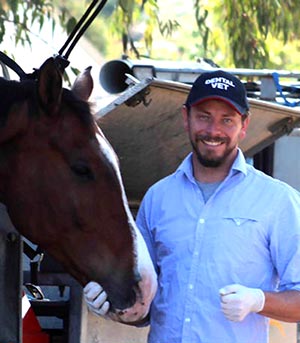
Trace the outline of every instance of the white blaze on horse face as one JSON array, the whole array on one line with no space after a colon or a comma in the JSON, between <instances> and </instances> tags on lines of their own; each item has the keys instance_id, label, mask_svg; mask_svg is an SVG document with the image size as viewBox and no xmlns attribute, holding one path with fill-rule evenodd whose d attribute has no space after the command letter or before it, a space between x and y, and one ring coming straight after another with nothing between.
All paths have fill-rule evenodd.
<instances>
[{"instance_id":1,"label":"white blaze on horse face","mask_svg":"<svg viewBox=\"0 0 300 343\"><path fill-rule=\"evenodd\" d=\"M157 289L157 277L145 242L139 230L136 225L129 206L122 180L119 166L118 159L112 147L103 134L99 128L99 133L96 134L101 150L113 167L118 178L122 196L123 203L127 214L129 226L133 229L134 251L136 258L136 264L137 270L142 280L138 283L139 288L136 303L130 308L120 311L117 310L117 316L111 315L112 319L127 322L134 322L142 319L146 316Z\"/></svg>"}]
</instances>

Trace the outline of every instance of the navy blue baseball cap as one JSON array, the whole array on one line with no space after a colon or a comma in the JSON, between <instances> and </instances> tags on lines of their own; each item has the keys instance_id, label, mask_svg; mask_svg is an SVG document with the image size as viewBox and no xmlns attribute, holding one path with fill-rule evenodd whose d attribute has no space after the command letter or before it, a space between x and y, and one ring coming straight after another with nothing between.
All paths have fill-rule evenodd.
<instances>
[{"instance_id":1,"label":"navy blue baseball cap","mask_svg":"<svg viewBox=\"0 0 300 343\"><path fill-rule=\"evenodd\" d=\"M207 100L214 99L218 99L222 100L227 103L232 107L240 114L246 116L249 112L249 104L247 98L246 90L242 82L238 78L231 74L222 70L216 70L218 71L208 72L202 73L195 81L192 87L188 96L185 104L190 107L194 106L203 102Z\"/></svg>"}]
</instances>

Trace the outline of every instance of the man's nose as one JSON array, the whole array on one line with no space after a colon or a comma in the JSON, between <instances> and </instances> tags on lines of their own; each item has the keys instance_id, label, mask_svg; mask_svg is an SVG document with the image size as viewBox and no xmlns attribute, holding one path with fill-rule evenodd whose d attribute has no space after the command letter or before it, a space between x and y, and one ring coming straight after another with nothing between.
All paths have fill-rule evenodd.
<instances>
[{"instance_id":1,"label":"man's nose","mask_svg":"<svg viewBox=\"0 0 300 343\"><path fill-rule=\"evenodd\" d=\"M209 134L220 132L221 128L220 122L219 124L216 120L211 120L207 125L206 129L208 133L211 133Z\"/></svg>"}]
</instances>

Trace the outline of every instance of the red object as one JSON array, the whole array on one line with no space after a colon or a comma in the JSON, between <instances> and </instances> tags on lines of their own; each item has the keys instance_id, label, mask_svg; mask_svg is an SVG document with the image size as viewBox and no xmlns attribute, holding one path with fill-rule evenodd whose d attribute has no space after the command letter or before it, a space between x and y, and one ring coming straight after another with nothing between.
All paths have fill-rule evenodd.
<instances>
[{"instance_id":1,"label":"red object","mask_svg":"<svg viewBox=\"0 0 300 343\"><path fill-rule=\"evenodd\" d=\"M50 339L49 335L43 332L42 331L39 323L32 308L29 300L25 293L22 298L22 315L23 337L23 343L49 343Z\"/></svg>"}]
</instances>

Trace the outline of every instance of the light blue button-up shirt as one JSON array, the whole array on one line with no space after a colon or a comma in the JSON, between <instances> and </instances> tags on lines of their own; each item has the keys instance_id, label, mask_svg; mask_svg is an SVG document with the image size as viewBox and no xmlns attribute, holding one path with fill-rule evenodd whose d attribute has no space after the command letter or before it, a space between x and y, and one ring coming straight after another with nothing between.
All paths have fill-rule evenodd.
<instances>
[{"instance_id":1,"label":"light blue button-up shirt","mask_svg":"<svg viewBox=\"0 0 300 343\"><path fill-rule=\"evenodd\" d=\"M268 318L252 312L240 323L232 322L226 319L220 309L219 289L227 285L235 283L268 291L293 289L300 291L300 202L299 193L286 184L267 176L246 163L240 150L228 175L205 204L193 175L191 154L184 160L175 173L163 179L150 188L143 200L137 218L137 223L145 239L158 274L159 287L151 308L149 343L266 343L268 339Z\"/></svg>"}]
</instances>

